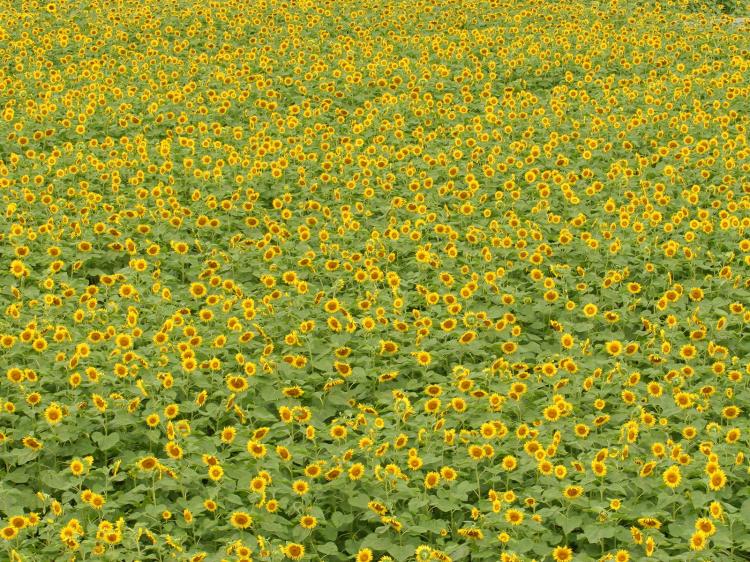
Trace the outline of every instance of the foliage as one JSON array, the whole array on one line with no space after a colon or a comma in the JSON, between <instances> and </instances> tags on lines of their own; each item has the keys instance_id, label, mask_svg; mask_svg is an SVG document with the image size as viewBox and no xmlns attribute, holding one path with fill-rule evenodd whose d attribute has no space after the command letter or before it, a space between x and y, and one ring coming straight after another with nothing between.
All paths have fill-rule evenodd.
<instances>
[{"instance_id":1,"label":"foliage","mask_svg":"<svg viewBox=\"0 0 750 562\"><path fill-rule=\"evenodd\" d=\"M750 478L747 459L750 362L750 185L747 34L729 25L709 25L683 3L475 0L340 0L33 2L4 0L0 6L0 362L0 549L9 560L503 560L740 560L750 549Z\"/></svg>"}]
</instances>

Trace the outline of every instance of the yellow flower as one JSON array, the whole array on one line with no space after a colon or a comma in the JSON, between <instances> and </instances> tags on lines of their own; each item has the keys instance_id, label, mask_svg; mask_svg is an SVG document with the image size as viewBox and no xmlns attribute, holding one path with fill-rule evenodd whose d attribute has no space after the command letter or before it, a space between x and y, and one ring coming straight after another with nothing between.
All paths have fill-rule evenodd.
<instances>
[{"instance_id":1,"label":"yellow flower","mask_svg":"<svg viewBox=\"0 0 750 562\"><path fill-rule=\"evenodd\" d=\"M230 520L230 524L236 528L241 529L246 529L252 524L253 520L251 516L247 513L242 511L236 511L231 514Z\"/></svg>"},{"instance_id":2,"label":"yellow flower","mask_svg":"<svg viewBox=\"0 0 750 562\"><path fill-rule=\"evenodd\" d=\"M554 549L552 553L553 559L557 562L570 562L573 558L573 553L572 549L566 546L559 546Z\"/></svg>"},{"instance_id":3,"label":"yellow flower","mask_svg":"<svg viewBox=\"0 0 750 562\"><path fill-rule=\"evenodd\" d=\"M309 490L309 485L306 481L302 480L295 480L292 485L292 489L294 493L300 496L303 496L307 494Z\"/></svg>"},{"instance_id":4,"label":"yellow flower","mask_svg":"<svg viewBox=\"0 0 750 562\"><path fill-rule=\"evenodd\" d=\"M45 409L44 414L45 419L49 425L57 425L62 421L63 417L63 411L57 404L53 403Z\"/></svg>"},{"instance_id":5,"label":"yellow flower","mask_svg":"<svg viewBox=\"0 0 750 562\"><path fill-rule=\"evenodd\" d=\"M283 554L288 558L292 560L301 560L304 556L305 552L305 548L302 544L294 543L287 543L282 549Z\"/></svg>"},{"instance_id":6,"label":"yellow flower","mask_svg":"<svg viewBox=\"0 0 750 562\"><path fill-rule=\"evenodd\" d=\"M8 525L0 530L0 535L4 540L9 541L15 539L18 535L18 529L12 525Z\"/></svg>"},{"instance_id":7,"label":"yellow flower","mask_svg":"<svg viewBox=\"0 0 750 562\"><path fill-rule=\"evenodd\" d=\"M413 352L412 355L416 358L417 362L420 366L428 366L431 362L431 354L425 351Z\"/></svg>"},{"instance_id":8,"label":"yellow flower","mask_svg":"<svg viewBox=\"0 0 750 562\"><path fill-rule=\"evenodd\" d=\"M668 487L673 489L677 487L681 483L682 478L679 466L673 465L666 470L663 474L663 481Z\"/></svg>"},{"instance_id":9,"label":"yellow flower","mask_svg":"<svg viewBox=\"0 0 750 562\"><path fill-rule=\"evenodd\" d=\"M314 529L317 525L317 519L310 515L305 515L300 518L300 526L305 529Z\"/></svg>"},{"instance_id":10,"label":"yellow flower","mask_svg":"<svg viewBox=\"0 0 750 562\"><path fill-rule=\"evenodd\" d=\"M726 486L727 478L725 472L720 469L716 469L709 477L709 488L713 491L718 491L724 488L725 484Z\"/></svg>"},{"instance_id":11,"label":"yellow flower","mask_svg":"<svg viewBox=\"0 0 750 562\"><path fill-rule=\"evenodd\" d=\"M72 474L76 476L80 476L84 473L85 469L83 462L78 459L73 459L70 463L69 467Z\"/></svg>"},{"instance_id":12,"label":"yellow flower","mask_svg":"<svg viewBox=\"0 0 750 562\"><path fill-rule=\"evenodd\" d=\"M361 463L355 463L350 467L348 471L348 475L351 480L357 480L361 479L365 472L365 466Z\"/></svg>"},{"instance_id":13,"label":"yellow flower","mask_svg":"<svg viewBox=\"0 0 750 562\"><path fill-rule=\"evenodd\" d=\"M704 550L707 544L708 540L706 535L701 531L695 531L690 538L689 543L690 550L697 551Z\"/></svg>"},{"instance_id":14,"label":"yellow flower","mask_svg":"<svg viewBox=\"0 0 750 562\"><path fill-rule=\"evenodd\" d=\"M621 354L623 350L623 346L621 342L617 340L608 341L605 345L606 352L613 356L617 356Z\"/></svg>"},{"instance_id":15,"label":"yellow flower","mask_svg":"<svg viewBox=\"0 0 750 562\"><path fill-rule=\"evenodd\" d=\"M522 511L515 509L510 509L506 511L504 516L505 520L512 525L516 526L521 524L524 519L524 515Z\"/></svg>"},{"instance_id":16,"label":"yellow flower","mask_svg":"<svg viewBox=\"0 0 750 562\"><path fill-rule=\"evenodd\" d=\"M371 562L374 560L373 551L368 548L361 548L357 553L355 558L357 562Z\"/></svg>"},{"instance_id":17,"label":"yellow flower","mask_svg":"<svg viewBox=\"0 0 750 562\"><path fill-rule=\"evenodd\" d=\"M209 478L214 481L220 481L224 474L224 469L219 465L217 464L209 467L208 474Z\"/></svg>"},{"instance_id":18,"label":"yellow flower","mask_svg":"<svg viewBox=\"0 0 750 562\"><path fill-rule=\"evenodd\" d=\"M582 495L584 490L581 486L569 486L564 489L563 494L563 498L570 500L578 498Z\"/></svg>"},{"instance_id":19,"label":"yellow flower","mask_svg":"<svg viewBox=\"0 0 750 562\"><path fill-rule=\"evenodd\" d=\"M427 489L431 489L435 488L438 484L440 479L440 474L434 471L430 471L425 475L424 482L424 487Z\"/></svg>"}]
</instances>

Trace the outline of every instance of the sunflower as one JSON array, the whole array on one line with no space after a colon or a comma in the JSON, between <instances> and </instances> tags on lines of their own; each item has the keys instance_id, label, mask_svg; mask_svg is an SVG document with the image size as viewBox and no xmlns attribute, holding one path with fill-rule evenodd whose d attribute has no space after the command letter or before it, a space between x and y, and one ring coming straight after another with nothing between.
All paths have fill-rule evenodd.
<instances>
[{"instance_id":1,"label":"sunflower","mask_svg":"<svg viewBox=\"0 0 750 562\"><path fill-rule=\"evenodd\" d=\"M83 462L78 459L74 459L69 466L71 473L75 476L81 476L85 470L85 466Z\"/></svg>"},{"instance_id":2,"label":"sunflower","mask_svg":"<svg viewBox=\"0 0 750 562\"><path fill-rule=\"evenodd\" d=\"M19 532L17 528L11 525L8 525L0 530L0 537L7 541L11 541L17 537Z\"/></svg>"},{"instance_id":3,"label":"sunflower","mask_svg":"<svg viewBox=\"0 0 750 562\"><path fill-rule=\"evenodd\" d=\"M147 456L140 459L137 463L138 468L142 470L148 471L149 470L153 470L159 466L159 463L157 458L153 456Z\"/></svg>"},{"instance_id":4,"label":"sunflower","mask_svg":"<svg viewBox=\"0 0 750 562\"><path fill-rule=\"evenodd\" d=\"M712 518L718 520L723 520L724 514L723 506L717 501L713 501L709 506L709 513Z\"/></svg>"},{"instance_id":5,"label":"sunflower","mask_svg":"<svg viewBox=\"0 0 750 562\"><path fill-rule=\"evenodd\" d=\"M459 339L459 343L463 345L469 344L470 343L475 340L477 336L476 332L472 330L473 331L468 331L463 334L462 335Z\"/></svg>"},{"instance_id":6,"label":"sunflower","mask_svg":"<svg viewBox=\"0 0 750 562\"><path fill-rule=\"evenodd\" d=\"M452 318L448 318L448 319L442 321L440 324L441 329L446 332L450 332L454 329L455 329L457 325L457 321L456 320Z\"/></svg>"},{"instance_id":7,"label":"sunflower","mask_svg":"<svg viewBox=\"0 0 750 562\"><path fill-rule=\"evenodd\" d=\"M237 393L241 393L246 391L249 386L248 382L246 378L238 375L229 375L226 380L226 384L228 388L231 392Z\"/></svg>"},{"instance_id":8,"label":"sunflower","mask_svg":"<svg viewBox=\"0 0 750 562\"><path fill-rule=\"evenodd\" d=\"M426 366L430 365L432 359L430 353L426 351L413 352L412 355L416 358L417 362L420 366Z\"/></svg>"},{"instance_id":9,"label":"sunflower","mask_svg":"<svg viewBox=\"0 0 750 562\"><path fill-rule=\"evenodd\" d=\"M251 526L253 520L251 516L247 513L242 511L236 511L231 514L230 519L230 524L234 527L238 529L245 529Z\"/></svg>"},{"instance_id":10,"label":"sunflower","mask_svg":"<svg viewBox=\"0 0 750 562\"><path fill-rule=\"evenodd\" d=\"M388 354L393 354L397 353L399 348L398 344L392 341L388 340L380 340L380 348L379 352L381 355Z\"/></svg>"},{"instance_id":11,"label":"sunflower","mask_svg":"<svg viewBox=\"0 0 750 562\"><path fill-rule=\"evenodd\" d=\"M742 412L740 408L734 405L726 407L722 409L722 416L727 419L734 419L738 417Z\"/></svg>"},{"instance_id":12,"label":"sunflower","mask_svg":"<svg viewBox=\"0 0 750 562\"><path fill-rule=\"evenodd\" d=\"M332 438L336 440L341 440L346 438L348 432L346 427L342 425L335 425L331 427L329 432Z\"/></svg>"},{"instance_id":13,"label":"sunflower","mask_svg":"<svg viewBox=\"0 0 750 562\"><path fill-rule=\"evenodd\" d=\"M704 533L708 537L714 535L716 531L716 527L714 523L708 518L703 517L698 519L695 523L695 527L696 531L700 531Z\"/></svg>"},{"instance_id":14,"label":"sunflower","mask_svg":"<svg viewBox=\"0 0 750 562\"><path fill-rule=\"evenodd\" d=\"M37 451L43 448L42 442L32 437L28 436L22 439L22 444L26 447L32 450Z\"/></svg>"},{"instance_id":15,"label":"sunflower","mask_svg":"<svg viewBox=\"0 0 750 562\"><path fill-rule=\"evenodd\" d=\"M591 466L592 470L596 476L602 478L606 476L607 472L607 467L604 462L594 461Z\"/></svg>"},{"instance_id":16,"label":"sunflower","mask_svg":"<svg viewBox=\"0 0 750 562\"><path fill-rule=\"evenodd\" d=\"M152 414L147 415L145 420L147 425L152 429L159 425L160 421L160 416L156 413L152 413Z\"/></svg>"},{"instance_id":17,"label":"sunflower","mask_svg":"<svg viewBox=\"0 0 750 562\"><path fill-rule=\"evenodd\" d=\"M440 476L439 472L431 471L425 475L424 481L424 485L425 489L433 489L438 485L440 480Z\"/></svg>"},{"instance_id":18,"label":"sunflower","mask_svg":"<svg viewBox=\"0 0 750 562\"><path fill-rule=\"evenodd\" d=\"M697 355L697 350L695 346L691 344L684 344L680 349L679 354L681 358L687 361L694 359Z\"/></svg>"},{"instance_id":19,"label":"sunflower","mask_svg":"<svg viewBox=\"0 0 750 562\"><path fill-rule=\"evenodd\" d=\"M445 466L440 469L440 477L449 482L455 481L458 475L456 470L449 466Z\"/></svg>"},{"instance_id":20,"label":"sunflower","mask_svg":"<svg viewBox=\"0 0 750 562\"><path fill-rule=\"evenodd\" d=\"M561 416L560 411L556 405L548 406L548 407L544 408L543 413L545 420L552 422L558 420Z\"/></svg>"},{"instance_id":21,"label":"sunflower","mask_svg":"<svg viewBox=\"0 0 750 562\"><path fill-rule=\"evenodd\" d=\"M292 485L292 489L295 494L299 496L303 496L307 494L309 490L309 485L306 481L302 480L295 480Z\"/></svg>"},{"instance_id":22,"label":"sunflower","mask_svg":"<svg viewBox=\"0 0 750 562\"><path fill-rule=\"evenodd\" d=\"M348 470L348 475L351 480L358 480L362 478L365 473L365 466L361 463L354 463Z\"/></svg>"},{"instance_id":23,"label":"sunflower","mask_svg":"<svg viewBox=\"0 0 750 562\"><path fill-rule=\"evenodd\" d=\"M605 349L607 353L613 356L617 356L621 354L623 350L623 344L618 340L613 340L605 343Z\"/></svg>"},{"instance_id":24,"label":"sunflower","mask_svg":"<svg viewBox=\"0 0 750 562\"><path fill-rule=\"evenodd\" d=\"M681 391L682 392L677 392L674 396L674 401L677 406L682 409L686 409L690 408L694 405L696 396L694 394Z\"/></svg>"},{"instance_id":25,"label":"sunflower","mask_svg":"<svg viewBox=\"0 0 750 562\"><path fill-rule=\"evenodd\" d=\"M305 548L302 544L294 543L287 543L282 549L282 553L288 558L292 560L300 560L304 557L305 553Z\"/></svg>"},{"instance_id":26,"label":"sunflower","mask_svg":"<svg viewBox=\"0 0 750 562\"><path fill-rule=\"evenodd\" d=\"M300 518L300 526L303 528L308 530L313 529L318 525L317 518L310 515L305 515Z\"/></svg>"},{"instance_id":27,"label":"sunflower","mask_svg":"<svg viewBox=\"0 0 750 562\"><path fill-rule=\"evenodd\" d=\"M477 445L471 445L468 449L468 455L472 460L477 461L481 460L484 456L484 450L481 446Z\"/></svg>"},{"instance_id":28,"label":"sunflower","mask_svg":"<svg viewBox=\"0 0 750 562\"><path fill-rule=\"evenodd\" d=\"M709 488L713 491L718 491L724 488L725 484L726 486L727 478L725 472L720 469L716 469L709 477Z\"/></svg>"},{"instance_id":29,"label":"sunflower","mask_svg":"<svg viewBox=\"0 0 750 562\"><path fill-rule=\"evenodd\" d=\"M224 470L220 465L216 464L209 468L208 473L209 478L213 481L220 481L224 474Z\"/></svg>"},{"instance_id":30,"label":"sunflower","mask_svg":"<svg viewBox=\"0 0 750 562\"><path fill-rule=\"evenodd\" d=\"M190 284L189 292L192 297L198 299L205 296L207 292L206 286L202 283L198 282L194 282Z\"/></svg>"},{"instance_id":31,"label":"sunflower","mask_svg":"<svg viewBox=\"0 0 750 562\"><path fill-rule=\"evenodd\" d=\"M681 483L682 478L679 466L673 465L666 470L663 474L663 481L668 487L673 489L677 487Z\"/></svg>"},{"instance_id":32,"label":"sunflower","mask_svg":"<svg viewBox=\"0 0 750 562\"><path fill-rule=\"evenodd\" d=\"M580 438L586 438L590 432L590 428L584 424L580 423L575 425L574 430L575 435Z\"/></svg>"},{"instance_id":33,"label":"sunflower","mask_svg":"<svg viewBox=\"0 0 750 562\"><path fill-rule=\"evenodd\" d=\"M33 349L38 352L41 352L47 349L48 345L47 341L43 338L39 338L35 339L32 344Z\"/></svg>"},{"instance_id":34,"label":"sunflower","mask_svg":"<svg viewBox=\"0 0 750 562\"><path fill-rule=\"evenodd\" d=\"M49 425L56 425L60 423L63 418L63 411L57 404L53 403L45 409L44 414L45 419Z\"/></svg>"},{"instance_id":35,"label":"sunflower","mask_svg":"<svg viewBox=\"0 0 750 562\"><path fill-rule=\"evenodd\" d=\"M507 522L514 526L520 525L524 519L524 514L522 511L515 509L508 509L505 514L504 517Z\"/></svg>"},{"instance_id":36,"label":"sunflower","mask_svg":"<svg viewBox=\"0 0 750 562\"><path fill-rule=\"evenodd\" d=\"M267 448L264 444L252 439L247 442L246 448L249 453L256 459L260 459L266 456L267 452Z\"/></svg>"},{"instance_id":37,"label":"sunflower","mask_svg":"<svg viewBox=\"0 0 750 562\"><path fill-rule=\"evenodd\" d=\"M386 506L380 502L376 501L369 501L368 504L368 508L376 514L382 516L386 514L388 510Z\"/></svg>"},{"instance_id":38,"label":"sunflower","mask_svg":"<svg viewBox=\"0 0 750 562\"><path fill-rule=\"evenodd\" d=\"M474 540L482 540L484 537L483 531L481 529L473 527L468 528L462 528L458 530L458 534L463 537Z\"/></svg>"},{"instance_id":39,"label":"sunflower","mask_svg":"<svg viewBox=\"0 0 750 562\"><path fill-rule=\"evenodd\" d=\"M368 548L361 548L357 553L355 557L356 562L371 562L374 560L373 551Z\"/></svg>"},{"instance_id":40,"label":"sunflower","mask_svg":"<svg viewBox=\"0 0 750 562\"><path fill-rule=\"evenodd\" d=\"M511 455L506 455L502 460L501 465L504 470L508 472L515 470L518 464L517 458Z\"/></svg>"},{"instance_id":41,"label":"sunflower","mask_svg":"<svg viewBox=\"0 0 750 562\"><path fill-rule=\"evenodd\" d=\"M637 520L638 524L644 528L657 529L661 529L661 523L658 519L651 517L642 517Z\"/></svg>"},{"instance_id":42,"label":"sunflower","mask_svg":"<svg viewBox=\"0 0 750 562\"><path fill-rule=\"evenodd\" d=\"M227 426L222 429L220 435L220 439L223 444L231 444L234 440L237 434L237 429L232 426Z\"/></svg>"},{"instance_id":43,"label":"sunflower","mask_svg":"<svg viewBox=\"0 0 750 562\"><path fill-rule=\"evenodd\" d=\"M569 486L564 489L563 494L563 498L570 500L576 499L582 495L584 491L583 487L579 486Z\"/></svg>"},{"instance_id":44,"label":"sunflower","mask_svg":"<svg viewBox=\"0 0 750 562\"><path fill-rule=\"evenodd\" d=\"M552 552L553 559L557 562L570 562L573 558L573 552L571 548L566 546L557 546Z\"/></svg>"},{"instance_id":45,"label":"sunflower","mask_svg":"<svg viewBox=\"0 0 750 562\"><path fill-rule=\"evenodd\" d=\"M430 413L437 413L441 406L441 400L438 398L431 398L425 402L424 408L425 412Z\"/></svg>"},{"instance_id":46,"label":"sunflower","mask_svg":"<svg viewBox=\"0 0 750 562\"><path fill-rule=\"evenodd\" d=\"M691 536L689 540L689 544L690 550L697 551L704 550L707 544L708 540L706 534L701 531L695 531Z\"/></svg>"},{"instance_id":47,"label":"sunflower","mask_svg":"<svg viewBox=\"0 0 750 562\"><path fill-rule=\"evenodd\" d=\"M183 456L183 448L174 441L169 441L165 446L165 451L170 458L177 460L181 459Z\"/></svg>"},{"instance_id":48,"label":"sunflower","mask_svg":"<svg viewBox=\"0 0 750 562\"><path fill-rule=\"evenodd\" d=\"M501 349L506 355L510 355L514 353L518 348L518 344L516 342L512 341L507 341L501 344Z\"/></svg>"}]
</instances>

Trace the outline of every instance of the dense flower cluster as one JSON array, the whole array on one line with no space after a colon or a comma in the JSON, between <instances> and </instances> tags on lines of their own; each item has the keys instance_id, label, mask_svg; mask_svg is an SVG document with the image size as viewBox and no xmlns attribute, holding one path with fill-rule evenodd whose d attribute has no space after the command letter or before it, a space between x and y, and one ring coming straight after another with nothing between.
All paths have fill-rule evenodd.
<instances>
[{"instance_id":1,"label":"dense flower cluster","mask_svg":"<svg viewBox=\"0 0 750 562\"><path fill-rule=\"evenodd\" d=\"M396 0L122 1L0 2L0 467L0 548L4 560L228 560L419 560L734 560L750 550L749 412L750 408L750 242L749 49L747 29L711 22L684 3L480 0Z\"/></svg>"}]
</instances>

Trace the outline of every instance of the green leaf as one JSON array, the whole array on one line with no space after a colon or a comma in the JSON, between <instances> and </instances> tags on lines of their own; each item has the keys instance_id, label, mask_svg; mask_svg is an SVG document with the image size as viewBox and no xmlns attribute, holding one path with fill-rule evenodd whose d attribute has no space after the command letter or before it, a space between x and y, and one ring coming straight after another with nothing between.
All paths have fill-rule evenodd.
<instances>
[{"instance_id":1,"label":"green leaf","mask_svg":"<svg viewBox=\"0 0 750 562\"><path fill-rule=\"evenodd\" d=\"M5 481L10 482L17 484L27 483L29 479L29 475L28 471L19 470L15 470L7 474L4 478Z\"/></svg>"},{"instance_id":2,"label":"green leaf","mask_svg":"<svg viewBox=\"0 0 750 562\"><path fill-rule=\"evenodd\" d=\"M93 436L96 443L97 443L101 450L106 450L110 449L116 445L120 440L120 434L116 432L105 436L100 434L98 434L102 437L98 437L96 433Z\"/></svg>"},{"instance_id":3,"label":"green leaf","mask_svg":"<svg viewBox=\"0 0 750 562\"><path fill-rule=\"evenodd\" d=\"M376 533L371 533L361 542L362 546L370 548L374 550L387 550L390 548L391 542L387 536L380 535Z\"/></svg>"},{"instance_id":4,"label":"green leaf","mask_svg":"<svg viewBox=\"0 0 750 562\"><path fill-rule=\"evenodd\" d=\"M610 538L614 537L616 530L614 526L606 524L591 524L583 526L584 534L589 543L596 543L606 538Z\"/></svg>"},{"instance_id":5,"label":"green leaf","mask_svg":"<svg viewBox=\"0 0 750 562\"><path fill-rule=\"evenodd\" d=\"M352 507L361 508L367 508L370 500L368 497L362 494L357 494L349 497L349 503Z\"/></svg>"},{"instance_id":6,"label":"green leaf","mask_svg":"<svg viewBox=\"0 0 750 562\"><path fill-rule=\"evenodd\" d=\"M45 486L60 490L71 488L71 483L69 479L64 476L65 473L54 471L44 471L41 476L41 480Z\"/></svg>"},{"instance_id":7,"label":"green leaf","mask_svg":"<svg viewBox=\"0 0 750 562\"><path fill-rule=\"evenodd\" d=\"M459 560L471 555L469 547L465 544L461 544L456 548L449 553L451 557L455 560Z\"/></svg>"},{"instance_id":8,"label":"green leaf","mask_svg":"<svg viewBox=\"0 0 750 562\"><path fill-rule=\"evenodd\" d=\"M416 548L415 546L405 545L397 545L389 547L389 553L393 556L395 560L400 561L405 561L414 555Z\"/></svg>"},{"instance_id":9,"label":"green leaf","mask_svg":"<svg viewBox=\"0 0 750 562\"><path fill-rule=\"evenodd\" d=\"M335 528L340 529L346 526L351 522L351 518L343 513L338 511L334 512L330 519L332 524Z\"/></svg>"},{"instance_id":10,"label":"green leaf","mask_svg":"<svg viewBox=\"0 0 750 562\"><path fill-rule=\"evenodd\" d=\"M582 517L578 515L573 516L562 516L558 519L559 525L566 534L570 534L573 530L581 525L582 521Z\"/></svg>"},{"instance_id":11,"label":"green leaf","mask_svg":"<svg viewBox=\"0 0 750 562\"><path fill-rule=\"evenodd\" d=\"M458 508L458 503L454 500L447 499L443 498L434 498L434 500L430 503L439 510L445 512L450 512Z\"/></svg>"},{"instance_id":12,"label":"green leaf","mask_svg":"<svg viewBox=\"0 0 750 562\"><path fill-rule=\"evenodd\" d=\"M339 555L339 549L337 545L333 542L329 542L324 544L317 547L317 551L322 554L335 555Z\"/></svg>"},{"instance_id":13,"label":"green leaf","mask_svg":"<svg viewBox=\"0 0 750 562\"><path fill-rule=\"evenodd\" d=\"M709 496L702 492L698 491L694 491L691 495L692 503L695 508L699 509L705 506L708 501Z\"/></svg>"},{"instance_id":14,"label":"green leaf","mask_svg":"<svg viewBox=\"0 0 750 562\"><path fill-rule=\"evenodd\" d=\"M744 521L749 521L750 523L750 499L746 499L743 503L740 509L740 513Z\"/></svg>"}]
</instances>

